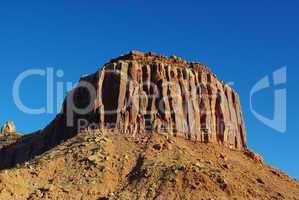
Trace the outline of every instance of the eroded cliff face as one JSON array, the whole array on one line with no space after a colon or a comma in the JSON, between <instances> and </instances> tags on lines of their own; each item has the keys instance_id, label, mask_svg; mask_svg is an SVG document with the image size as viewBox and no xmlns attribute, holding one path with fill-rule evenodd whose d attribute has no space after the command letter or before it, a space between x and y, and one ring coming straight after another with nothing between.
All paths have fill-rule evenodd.
<instances>
[{"instance_id":1,"label":"eroded cliff face","mask_svg":"<svg viewBox=\"0 0 299 200\"><path fill-rule=\"evenodd\" d=\"M80 130L97 125L101 128L117 129L123 133L134 135L146 131L164 132L196 141L216 143L240 150L246 148L246 133L238 94L229 86L218 80L214 74L202 64L188 62L174 56L166 57L150 53L132 52L126 55L112 60L96 73L88 76L82 77L78 87L72 91L66 99L63 111L61 115L75 127Z\"/></svg>"},{"instance_id":2,"label":"eroded cliff face","mask_svg":"<svg viewBox=\"0 0 299 200\"><path fill-rule=\"evenodd\" d=\"M210 70L201 64L188 62L174 56L166 57L150 53L132 52L124 56L112 60L95 73L88 76L82 77L77 87L69 93L65 100L62 111L48 126L38 132L21 137L14 144L0 148L0 169L7 168L26 161L49 150L59 144L87 129L109 129L115 133L126 134L131 137L144 133L165 133L195 141L207 143L214 143L235 149L246 150L246 133L238 94L229 86L218 80Z\"/></svg>"}]
</instances>

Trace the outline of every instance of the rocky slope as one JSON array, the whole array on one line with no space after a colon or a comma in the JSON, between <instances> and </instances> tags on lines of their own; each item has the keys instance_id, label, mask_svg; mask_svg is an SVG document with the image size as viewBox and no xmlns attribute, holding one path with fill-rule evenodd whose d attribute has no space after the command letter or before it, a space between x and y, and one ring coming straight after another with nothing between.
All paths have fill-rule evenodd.
<instances>
[{"instance_id":1,"label":"rocky slope","mask_svg":"<svg viewBox=\"0 0 299 200\"><path fill-rule=\"evenodd\" d=\"M168 137L164 134L140 135L136 138L131 138L116 132L104 132L95 130L78 135L30 161L12 168L0 172L0 199L11 200L67 199L98 200L167 200L233 200L255 200L260 199L271 200L276 199L299 200L299 183L280 171L264 164L253 160L240 151L224 148L214 144L195 143L179 137Z\"/></svg>"}]
</instances>

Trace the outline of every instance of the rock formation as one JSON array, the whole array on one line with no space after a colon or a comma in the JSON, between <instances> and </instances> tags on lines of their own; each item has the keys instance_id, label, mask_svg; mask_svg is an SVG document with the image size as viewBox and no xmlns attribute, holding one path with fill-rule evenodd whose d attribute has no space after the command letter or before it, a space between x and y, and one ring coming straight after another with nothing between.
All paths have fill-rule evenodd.
<instances>
[{"instance_id":1,"label":"rock formation","mask_svg":"<svg viewBox=\"0 0 299 200\"><path fill-rule=\"evenodd\" d=\"M46 128L35 133L24 136L13 145L0 149L0 168L6 168L25 161L43 153L64 141L87 129L108 129L117 133L126 134L130 137L134 137L144 133L164 133L204 143L213 143L240 150L246 150L246 132L238 94L228 85L221 81L205 66L199 63L189 62L175 56L167 57L151 53L144 53L133 51L128 54L112 60L95 73L81 78L77 87L70 92L64 102L62 111L56 117ZM14 131L13 127L8 126L8 131Z\"/></svg>"},{"instance_id":2,"label":"rock formation","mask_svg":"<svg viewBox=\"0 0 299 200\"><path fill-rule=\"evenodd\" d=\"M244 149L246 146L246 136L240 102L238 94L229 86L223 82L218 80L214 74L204 65L197 63L185 61L175 56L168 57L157 55L153 53L144 53L133 51L128 54L112 60L101 69L95 73L81 78L79 86L71 92L65 101L64 108L62 113L63 117L78 129L86 128L85 124L97 125L102 128L119 129L125 133L133 135L146 131L165 132L178 136L182 136L195 141L218 143L236 149ZM78 114L79 109L82 113Z\"/></svg>"},{"instance_id":3,"label":"rock formation","mask_svg":"<svg viewBox=\"0 0 299 200\"><path fill-rule=\"evenodd\" d=\"M16 127L14 123L15 122L9 121L5 123L1 129L1 134L9 134L16 133Z\"/></svg>"},{"instance_id":4,"label":"rock formation","mask_svg":"<svg viewBox=\"0 0 299 200\"><path fill-rule=\"evenodd\" d=\"M298 200L299 192L299 182L276 169L264 164L261 156L247 148L244 124L238 95L231 87L220 81L204 65L197 63L190 63L175 56L166 57L148 53L133 52L112 60L95 73L81 78L76 88L67 95L62 110L46 128L35 133L22 136L15 133L15 126L9 121L2 129L4 134L0 134L0 199L96 199L100 200L137 199L143 200L158 199L186 199L190 200L207 199L289 199Z\"/></svg>"}]
</instances>

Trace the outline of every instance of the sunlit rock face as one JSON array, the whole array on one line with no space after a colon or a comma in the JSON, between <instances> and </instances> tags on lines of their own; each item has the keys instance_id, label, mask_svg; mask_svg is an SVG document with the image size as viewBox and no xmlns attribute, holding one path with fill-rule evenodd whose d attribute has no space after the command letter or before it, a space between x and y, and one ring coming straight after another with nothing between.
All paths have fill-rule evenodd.
<instances>
[{"instance_id":1,"label":"sunlit rock face","mask_svg":"<svg viewBox=\"0 0 299 200\"><path fill-rule=\"evenodd\" d=\"M15 122L9 121L5 123L1 129L1 134L9 134L16 133L16 127L14 123Z\"/></svg>"},{"instance_id":2,"label":"sunlit rock face","mask_svg":"<svg viewBox=\"0 0 299 200\"><path fill-rule=\"evenodd\" d=\"M59 120L70 124L80 130L95 127L120 130L121 133L134 135L144 132L161 132L183 137L191 140L208 143L215 143L236 149L246 149L246 132L238 94L229 86L222 81L219 81L209 69L200 63L188 62L175 56L167 57L151 53L144 53L133 51L128 54L112 60L95 73L81 78L78 86L69 94L64 103L64 107Z\"/></svg>"},{"instance_id":3,"label":"sunlit rock face","mask_svg":"<svg viewBox=\"0 0 299 200\"><path fill-rule=\"evenodd\" d=\"M161 133L181 137L198 142L219 144L233 149L246 150L246 132L238 94L229 86L222 81L219 81L209 69L200 63L188 62L175 56L167 57L151 53L143 53L134 51L112 60L95 73L81 78L76 88L69 93L64 101L62 110L48 126L41 130L24 136L19 136L8 141L16 141L0 144L0 169L7 168L26 161L45 152L66 140L89 129L109 129L109 133L125 134L129 137L137 137L144 134L157 134ZM11 123L7 123L2 129L3 133L16 132L15 126ZM3 140L7 140L7 136L11 136L15 134L5 134Z\"/></svg>"}]
</instances>

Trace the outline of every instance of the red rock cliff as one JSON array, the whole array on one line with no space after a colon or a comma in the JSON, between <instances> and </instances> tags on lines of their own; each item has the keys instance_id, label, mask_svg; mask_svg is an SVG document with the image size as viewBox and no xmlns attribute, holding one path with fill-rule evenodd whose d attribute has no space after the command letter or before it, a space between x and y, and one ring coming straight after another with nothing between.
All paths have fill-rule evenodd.
<instances>
[{"instance_id":1,"label":"red rock cliff","mask_svg":"<svg viewBox=\"0 0 299 200\"><path fill-rule=\"evenodd\" d=\"M13 143L0 149L0 169L8 168L23 162L43 153L87 128L117 129L117 133L126 134L133 136L142 132L151 133L167 133L199 142L214 143L241 150L246 150L246 133L238 94L229 86L219 80L202 64L188 62L174 56L166 57L150 53L132 52L124 56L112 60L104 65L102 69L91 75L83 77L76 88L66 97L62 111L46 128L35 133L23 136Z\"/></svg>"},{"instance_id":2,"label":"red rock cliff","mask_svg":"<svg viewBox=\"0 0 299 200\"><path fill-rule=\"evenodd\" d=\"M201 64L188 62L174 56L168 57L157 55L153 53L144 53L133 51L126 55L112 60L108 63L100 70L94 74L81 78L80 83L82 85L73 90L66 99L62 116L67 116L69 121L69 110L73 111L75 106L77 109L86 108L89 104L89 110L80 114L75 112L71 113L72 119L76 128L78 128L78 119L83 119L87 120L89 124L96 124L102 128L107 128L118 129L127 134L137 134L144 131L167 132L171 134L184 137L201 142L209 142L216 143L237 149L244 149L246 146L246 133L238 94L229 86L216 78L207 67ZM86 85L94 87L94 92L88 91ZM81 121L81 129L84 122ZM67 104L72 101L71 105Z\"/></svg>"}]
</instances>

